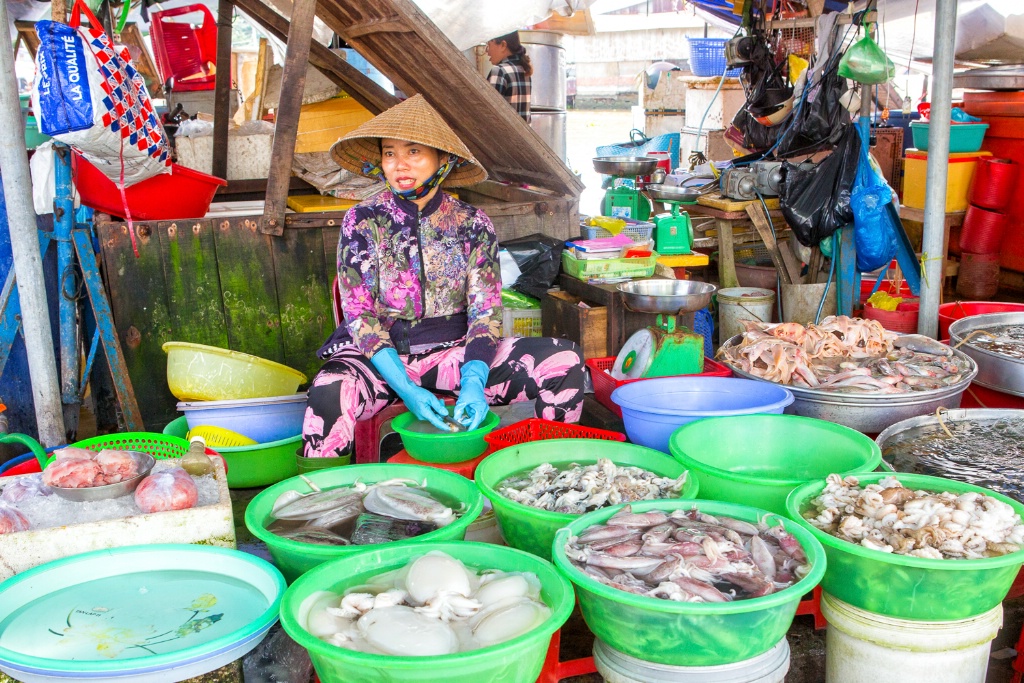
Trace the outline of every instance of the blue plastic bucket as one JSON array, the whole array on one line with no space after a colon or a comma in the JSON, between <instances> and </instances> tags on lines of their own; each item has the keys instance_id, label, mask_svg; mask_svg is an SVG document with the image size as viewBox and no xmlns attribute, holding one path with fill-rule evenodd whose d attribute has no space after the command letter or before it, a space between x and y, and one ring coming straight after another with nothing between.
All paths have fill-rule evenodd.
<instances>
[{"instance_id":1,"label":"blue plastic bucket","mask_svg":"<svg viewBox=\"0 0 1024 683\"><path fill-rule=\"evenodd\" d=\"M189 429L202 425L211 425L231 430L263 444L293 437L301 432L306 406L306 393L302 392L290 395L274 397L216 401L194 401L178 402L177 409L185 415Z\"/></svg>"},{"instance_id":2,"label":"blue plastic bucket","mask_svg":"<svg viewBox=\"0 0 1024 683\"><path fill-rule=\"evenodd\" d=\"M787 388L773 383L737 378L678 376L646 380L620 386L611 395L611 400L620 406L627 434L631 442L668 453L670 436L678 427L703 418L768 413L781 414L794 400L794 396Z\"/></svg>"}]
</instances>

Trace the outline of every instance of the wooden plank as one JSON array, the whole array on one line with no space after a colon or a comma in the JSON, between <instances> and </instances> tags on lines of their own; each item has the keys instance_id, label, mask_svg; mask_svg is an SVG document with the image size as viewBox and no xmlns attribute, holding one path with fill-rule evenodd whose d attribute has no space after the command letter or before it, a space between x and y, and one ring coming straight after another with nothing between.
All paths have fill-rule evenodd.
<instances>
[{"instance_id":1,"label":"wooden plank","mask_svg":"<svg viewBox=\"0 0 1024 683\"><path fill-rule=\"evenodd\" d=\"M311 45L309 61L326 76L342 88L362 105L375 114L382 112L400 102L395 96L382 88L367 76L349 64L342 58L314 40ZM287 41L290 22L271 8L261 0L238 0L237 5L247 15L263 28L280 40Z\"/></svg>"},{"instance_id":2,"label":"wooden plank","mask_svg":"<svg viewBox=\"0 0 1024 683\"><path fill-rule=\"evenodd\" d=\"M124 355L125 364L133 386L143 420L149 429L159 429L177 416L175 409L176 399L168 391L166 378L166 356L161 347L164 342L174 339L166 300L162 249L149 224L135 224L139 253L138 259L133 254L127 225L121 222L97 221L95 225L101 247L105 277L115 327Z\"/></svg>"},{"instance_id":3,"label":"wooden plank","mask_svg":"<svg viewBox=\"0 0 1024 683\"><path fill-rule=\"evenodd\" d=\"M282 74L280 100L275 116L275 131L272 154L272 158L279 161L291 160L294 155L306 73L308 67L314 17L316 12L316 0L294 0L288 36L286 55ZM288 189L292 172L290 163L273 163L267 182L267 193L263 218L260 224L260 232L280 236L284 231Z\"/></svg>"},{"instance_id":4,"label":"wooden plank","mask_svg":"<svg viewBox=\"0 0 1024 683\"><path fill-rule=\"evenodd\" d=\"M426 15L410 0L323 0L317 13L329 27L357 48L361 54L408 95L421 93L441 115L482 164L497 180L535 184L568 196L578 196L583 188L581 181L500 95ZM397 40L391 31L353 35L349 28L377 21L392 21L395 16L410 30Z\"/></svg>"},{"instance_id":5,"label":"wooden plank","mask_svg":"<svg viewBox=\"0 0 1024 683\"><path fill-rule=\"evenodd\" d=\"M700 196L697 201L698 206L709 207L724 212L730 213L734 212L741 213L745 211L745 207L756 200L736 200L726 197L718 195L709 195L705 194ZM777 198L766 198L765 202L769 210L779 210L781 201Z\"/></svg>"},{"instance_id":6,"label":"wooden plank","mask_svg":"<svg viewBox=\"0 0 1024 683\"><path fill-rule=\"evenodd\" d=\"M331 311L331 287L335 270L332 257L329 265L325 260L323 233L319 230L288 230L281 239L272 239L278 300L279 300L284 363L313 377L321 364L315 353L335 328Z\"/></svg>"},{"instance_id":7,"label":"wooden plank","mask_svg":"<svg viewBox=\"0 0 1024 683\"><path fill-rule=\"evenodd\" d=\"M228 337L219 279L213 221L208 220L161 221L154 226L164 255L163 266L170 323L177 339L224 348L228 348Z\"/></svg>"},{"instance_id":8,"label":"wooden plank","mask_svg":"<svg viewBox=\"0 0 1024 683\"><path fill-rule=\"evenodd\" d=\"M230 348L279 362L283 360L283 349L271 237L258 232L258 217L219 219L214 229L220 283Z\"/></svg>"},{"instance_id":9,"label":"wooden plank","mask_svg":"<svg viewBox=\"0 0 1024 683\"><path fill-rule=\"evenodd\" d=\"M227 179L228 128L230 121L231 73L230 63L231 59L232 19L234 9L233 0L219 0L217 12L217 40L214 117L212 175L222 179Z\"/></svg>"},{"instance_id":10,"label":"wooden plank","mask_svg":"<svg viewBox=\"0 0 1024 683\"><path fill-rule=\"evenodd\" d=\"M349 26L347 30L347 35L351 38L358 38L369 34L380 33L407 33L413 31L396 15L390 17L378 19L374 19L360 24Z\"/></svg>"},{"instance_id":11,"label":"wooden plank","mask_svg":"<svg viewBox=\"0 0 1024 683\"><path fill-rule=\"evenodd\" d=\"M22 20L14 21L20 43L25 45L34 61L39 45L39 39L34 26L33 22ZM17 47L14 54L17 55Z\"/></svg>"},{"instance_id":12,"label":"wooden plank","mask_svg":"<svg viewBox=\"0 0 1024 683\"><path fill-rule=\"evenodd\" d=\"M783 257L767 219L762 211L762 207L752 204L747 204L746 211L765 245L783 284L793 284L799 277L789 271Z\"/></svg>"}]
</instances>

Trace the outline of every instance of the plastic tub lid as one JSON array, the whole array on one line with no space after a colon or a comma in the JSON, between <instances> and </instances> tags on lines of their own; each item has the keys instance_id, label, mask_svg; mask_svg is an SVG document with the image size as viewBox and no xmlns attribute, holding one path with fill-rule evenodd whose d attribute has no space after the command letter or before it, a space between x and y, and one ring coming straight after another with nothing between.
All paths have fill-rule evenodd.
<instances>
[{"instance_id":1,"label":"plastic tub lid","mask_svg":"<svg viewBox=\"0 0 1024 683\"><path fill-rule=\"evenodd\" d=\"M720 416L744 415L783 409L796 399L791 391L784 386L770 382L731 377L708 377L692 375L651 379L625 384L612 391L611 400L623 408L643 413L674 416L687 415Z\"/></svg>"}]
</instances>

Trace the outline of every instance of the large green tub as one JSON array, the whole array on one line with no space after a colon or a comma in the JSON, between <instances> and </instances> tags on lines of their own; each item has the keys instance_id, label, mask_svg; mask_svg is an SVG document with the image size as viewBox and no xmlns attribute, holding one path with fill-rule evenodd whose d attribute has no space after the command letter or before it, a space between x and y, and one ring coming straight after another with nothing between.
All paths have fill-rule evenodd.
<instances>
[{"instance_id":1,"label":"large green tub","mask_svg":"<svg viewBox=\"0 0 1024 683\"><path fill-rule=\"evenodd\" d=\"M446 543L391 544L329 562L303 575L286 591L282 601L281 620L284 630L297 642L308 650L321 683L413 683L442 682L533 683L540 674L551 637L567 620L573 609L574 597L571 585L549 563L531 555L511 548L472 542ZM552 610L552 615L533 631L503 643L465 653L425 657L405 657L368 654L336 647L313 636L305 630L302 617L303 603L314 593L325 590L342 593L365 582L372 577L401 567L428 551L443 551L472 568L536 573L542 585L541 598Z\"/></svg>"},{"instance_id":2,"label":"large green tub","mask_svg":"<svg viewBox=\"0 0 1024 683\"><path fill-rule=\"evenodd\" d=\"M462 540L469 526L482 513L483 499L473 482L460 475L425 466L381 463L354 465L316 471L303 476L322 489L350 486L358 481L367 484L394 478L406 478L425 483L425 488L453 501L455 506L464 505L464 511L457 520L448 525L414 538L377 545L331 546L305 543L281 537L266 530L274 503L283 492L295 490L305 493L311 489L302 478L295 477L271 486L254 497L245 511L245 524L251 533L266 544L275 564L290 583L307 571L327 561L396 545L420 544L431 541Z\"/></svg>"},{"instance_id":3,"label":"large green tub","mask_svg":"<svg viewBox=\"0 0 1024 683\"><path fill-rule=\"evenodd\" d=\"M574 462L583 465L594 464L599 458L606 458L618 465L642 467L660 476L676 478L688 469L662 452L637 445L594 439L552 439L514 445L495 452L482 461L475 472L474 478L481 491L491 502L503 536L509 545L551 560L551 545L557 530L578 519L579 515L551 512L515 502L497 492L497 488L507 477L546 463L562 467ZM691 471L679 498L694 499L699 489L697 478Z\"/></svg>"},{"instance_id":4,"label":"large green tub","mask_svg":"<svg viewBox=\"0 0 1024 683\"><path fill-rule=\"evenodd\" d=\"M673 433L669 442L670 452L679 462L699 475L702 498L753 506L786 515L786 497L795 487L806 482L826 478L830 473L855 474L874 471L881 462L881 449L872 439L848 427L813 418L792 415L761 414L733 417L708 418L684 425Z\"/></svg>"},{"instance_id":5,"label":"large green tub","mask_svg":"<svg viewBox=\"0 0 1024 683\"><path fill-rule=\"evenodd\" d=\"M909 620L938 621L962 620L982 614L998 605L1006 596L1024 561L1024 550L995 558L946 560L919 558L873 550L831 535L818 529L801 516L826 485L824 481L808 483L794 490L787 500L788 515L821 542L828 558L828 567L822 582L823 590L856 607L870 612ZM947 491L958 494L971 491L985 494L1012 506L1018 515L1024 516L1024 505L1005 496L980 487L948 479L914 474L871 473L857 476L862 486L879 482L883 477L892 476L909 489L937 492Z\"/></svg>"},{"instance_id":6,"label":"large green tub","mask_svg":"<svg viewBox=\"0 0 1024 683\"><path fill-rule=\"evenodd\" d=\"M725 603L692 603L671 601L629 593L601 583L578 569L566 557L565 548L570 536L577 536L589 526L604 523L623 506L598 510L580 517L556 534L553 549L554 564L575 585L584 619L594 635L616 650L644 661L675 666L716 666L746 660L766 652L784 638L792 622L800 599L817 585L825 572L826 560L821 544L809 533L798 525L755 508L716 501L657 500L633 503L634 511L687 509L693 507L712 515L730 517L754 523L767 516L771 525L782 524L801 544L812 566L807 576L788 588L767 596Z\"/></svg>"}]
</instances>

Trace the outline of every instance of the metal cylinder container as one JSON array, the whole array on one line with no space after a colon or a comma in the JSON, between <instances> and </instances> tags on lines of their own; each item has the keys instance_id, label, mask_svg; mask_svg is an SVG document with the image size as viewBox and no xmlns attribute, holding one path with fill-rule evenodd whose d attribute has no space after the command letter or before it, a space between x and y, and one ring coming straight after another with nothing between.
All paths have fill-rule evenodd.
<instances>
[{"instance_id":1,"label":"metal cylinder container","mask_svg":"<svg viewBox=\"0 0 1024 683\"><path fill-rule=\"evenodd\" d=\"M530 125L562 160L567 160L567 115L565 110L557 110L531 109L531 120Z\"/></svg>"},{"instance_id":2,"label":"metal cylinder container","mask_svg":"<svg viewBox=\"0 0 1024 683\"><path fill-rule=\"evenodd\" d=\"M525 48L533 66L531 100L531 108L564 110L566 106L566 89L567 81L565 51L562 42L562 34L545 31L519 31L520 40Z\"/></svg>"}]
</instances>

